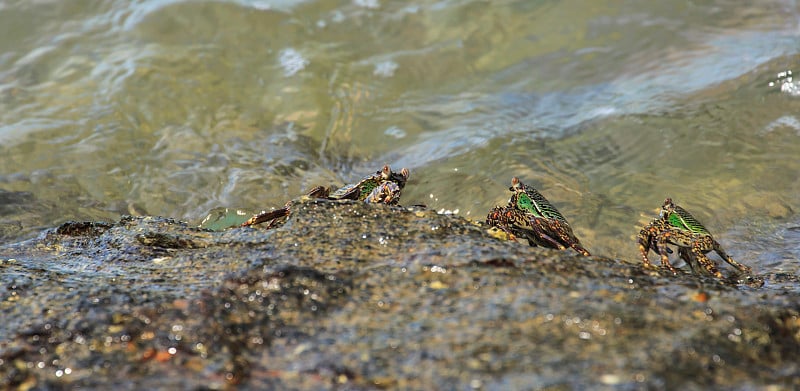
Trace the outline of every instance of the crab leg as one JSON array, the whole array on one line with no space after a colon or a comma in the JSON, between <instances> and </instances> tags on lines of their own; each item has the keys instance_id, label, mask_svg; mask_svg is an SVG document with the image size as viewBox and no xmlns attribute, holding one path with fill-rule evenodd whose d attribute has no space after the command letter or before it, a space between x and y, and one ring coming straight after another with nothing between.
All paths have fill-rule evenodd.
<instances>
[{"instance_id":1,"label":"crab leg","mask_svg":"<svg viewBox=\"0 0 800 391\"><path fill-rule=\"evenodd\" d=\"M638 240L639 248L643 261L644 267L649 268L653 266L647 256L647 254L650 250L652 242L653 242L651 232L646 228L641 230L638 236Z\"/></svg>"},{"instance_id":2,"label":"crab leg","mask_svg":"<svg viewBox=\"0 0 800 391\"><path fill-rule=\"evenodd\" d=\"M251 226L268 221L270 222L267 228L271 228L277 219L289 216L291 212L290 208L294 201L289 201L281 208L269 212L264 211L255 215L242 224L241 227ZM312 198L326 198L329 193L329 189L322 186L316 186L310 190L305 195Z\"/></svg>"},{"instance_id":3,"label":"crab leg","mask_svg":"<svg viewBox=\"0 0 800 391\"><path fill-rule=\"evenodd\" d=\"M689 266L693 273L697 272L696 271L695 267L695 263L703 264L697 259L696 259L692 252L688 248L680 247L678 249L680 258Z\"/></svg>"},{"instance_id":4,"label":"crab leg","mask_svg":"<svg viewBox=\"0 0 800 391\"><path fill-rule=\"evenodd\" d=\"M570 247L579 253L585 256L590 256L591 254L586 249L579 245L575 243L571 243L573 244L570 244Z\"/></svg>"},{"instance_id":5,"label":"crab leg","mask_svg":"<svg viewBox=\"0 0 800 391\"><path fill-rule=\"evenodd\" d=\"M723 250L718 242L714 241L713 244L713 250L724 260L731 265L735 267L741 271L745 273L752 273L752 269L749 267L735 261Z\"/></svg>"},{"instance_id":6,"label":"crab leg","mask_svg":"<svg viewBox=\"0 0 800 391\"><path fill-rule=\"evenodd\" d=\"M275 210L269 211L264 211L255 215L242 224L240 225L243 227L250 226L262 223L270 220L270 226L277 219L288 216L290 213L290 209L288 204L281 208Z\"/></svg>"},{"instance_id":7,"label":"crab leg","mask_svg":"<svg viewBox=\"0 0 800 391\"><path fill-rule=\"evenodd\" d=\"M677 274L677 269L669 263L668 254L668 250L666 246L668 242L669 233L665 234L659 235L659 238L654 240L654 244L656 253L660 255L662 265L668 269L675 274Z\"/></svg>"},{"instance_id":8,"label":"crab leg","mask_svg":"<svg viewBox=\"0 0 800 391\"><path fill-rule=\"evenodd\" d=\"M533 218L531 222L530 222L533 229L539 237L549 243L555 248L562 250L566 249L565 246L548 235L545 229L541 225L541 221L537 218Z\"/></svg>"}]
</instances>

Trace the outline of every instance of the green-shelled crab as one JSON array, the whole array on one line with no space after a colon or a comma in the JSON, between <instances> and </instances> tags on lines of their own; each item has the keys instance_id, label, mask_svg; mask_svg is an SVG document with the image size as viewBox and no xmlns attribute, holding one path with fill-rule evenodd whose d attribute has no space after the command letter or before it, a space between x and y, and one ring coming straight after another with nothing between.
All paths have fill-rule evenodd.
<instances>
[{"instance_id":1,"label":"green-shelled crab","mask_svg":"<svg viewBox=\"0 0 800 391\"><path fill-rule=\"evenodd\" d=\"M700 264L708 273L722 279L722 275L714 262L705 255L713 250L725 261L743 273L750 274L751 268L735 261L726 253L703 225L699 222L687 211L679 206L674 204L671 198L667 198L664 202L658 218L655 219L641 230L638 236L638 242L645 268L652 266L646 254L651 250L660 255L662 265L674 273L678 271L670 264L667 254L672 253L667 244L677 245L679 249L679 257L687 263L691 269L695 272L695 262Z\"/></svg>"},{"instance_id":2,"label":"green-shelled crab","mask_svg":"<svg viewBox=\"0 0 800 391\"><path fill-rule=\"evenodd\" d=\"M539 246L564 250L569 246L582 255L589 256L589 252L581 246L579 239L575 236L569 224L562 214L542 195L535 189L522 183L517 177L513 177L510 189L512 195L507 206L503 207L495 207L487 214L486 223L491 226L495 227L508 234L511 238L524 237L532 247Z\"/></svg>"},{"instance_id":3,"label":"green-shelled crab","mask_svg":"<svg viewBox=\"0 0 800 391\"><path fill-rule=\"evenodd\" d=\"M326 188L322 186L316 186L306 193L305 197L335 200L358 200L370 203L396 204L399 200L400 194L406 183L410 173L405 167L399 172L393 172L388 165L384 165L382 169L371 175L365 177L356 183L346 185L332 192L330 188ZM241 225L245 227L268 222L267 228L272 228L284 221L291 214L291 207L295 201L289 201L281 208L270 211L264 211L253 216Z\"/></svg>"}]
</instances>

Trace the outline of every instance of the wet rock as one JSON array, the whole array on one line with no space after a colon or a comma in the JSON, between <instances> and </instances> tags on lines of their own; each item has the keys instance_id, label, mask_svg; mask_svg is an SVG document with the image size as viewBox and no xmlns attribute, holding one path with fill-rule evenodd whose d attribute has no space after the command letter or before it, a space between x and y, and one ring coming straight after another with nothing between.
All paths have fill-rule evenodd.
<instances>
[{"instance_id":1,"label":"wet rock","mask_svg":"<svg viewBox=\"0 0 800 391\"><path fill-rule=\"evenodd\" d=\"M105 232L108 229L112 227L112 225L108 223L98 222L67 222L58 227L55 231L55 234L69 236L80 236L93 237L98 236Z\"/></svg>"},{"instance_id":2,"label":"wet rock","mask_svg":"<svg viewBox=\"0 0 800 391\"><path fill-rule=\"evenodd\" d=\"M796 276L781 274L758 276L767 282L761 289L693 275L645 271L635 262L534 248L493 238L480 227L462 218L400 208L318 200L296 205L289 221L278 229L240 228L214 233L164 218L127 217L116 223L69 223L28 241L0 247L0 311L0 388L226 388L235 386L262 389L442 389L579 388L601 387L674 389L800 387L800 308Z\"/></svg>"}]
</instances>

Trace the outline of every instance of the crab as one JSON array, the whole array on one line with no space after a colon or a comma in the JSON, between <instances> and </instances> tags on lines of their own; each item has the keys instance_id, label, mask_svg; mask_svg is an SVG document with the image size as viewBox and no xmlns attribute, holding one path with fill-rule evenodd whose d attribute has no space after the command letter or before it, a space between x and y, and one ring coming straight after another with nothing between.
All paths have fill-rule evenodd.
<instances>
[{"instance_id":1,"label":"crab","mask_svg":"<svg viewBox=\"0 0 800 391\"><path fill-rule=\"evenodd\" d=\"M506 207L495 206L487 215L486 222L489 226L495 227L504 232L512 239L519 237L524 237L530 246L539 246L563 250L569 247L585 256L590 256L589 252L583 247L565 218L546 198L535 189L522 183L517 177L513 177L509 189L513 193Z\"/></svg>"},{"instance_id":2,"label":"crab","mask_svg":"<svg viewBox=\"0 0 800 391\"><path fill-rule=\"evenodd\" d=\"M384 165L382 169L371 175L365 177L356 183L346 185L331 192L331 189L321 186L317 186L308 191L304 197L309 198L335 200L357 200L369 203L380 203L393 205L398 203L401 191L404 187L409 176L409 170L404 168L399 172L393 172L388 165ZM266 228L272 228L286 220L291 213L291 207L297 200L291 200L281 208L270 211L263 211L253 216L240 226L244 227L269 222Z\"/></svg>"},{"instance_id":3,"label":"crab","mask_svg":"<svg viewBox=\"0 0 800 391\"><path fill-rule=\"evenodd\" d=\"M751 268L736 261L724 251L708 230L687 211L673 202L671 198L667 198L662 206L659 216L641 230L638 236L638 243L644 266L648 268L653 267L647 256L648 252L652 250L661 257L661 264L675 274L677 270L670 263L667 255L673 252L666 246L670 244L678 246L678 255L694 272L696 263L700 265L710 274L718 278L723 278L715 262L708 258L706 254L712 251L716 252L723 260L743 273L750 274Z\"/></svg>"}]
</instances>

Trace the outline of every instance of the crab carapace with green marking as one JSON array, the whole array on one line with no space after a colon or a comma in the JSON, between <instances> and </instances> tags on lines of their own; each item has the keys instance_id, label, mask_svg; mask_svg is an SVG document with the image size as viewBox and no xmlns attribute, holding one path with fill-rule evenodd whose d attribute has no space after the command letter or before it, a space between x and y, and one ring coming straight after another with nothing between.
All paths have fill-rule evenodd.
<instances>
[{"instance_id":1,"label":"crab carapace with green marking","mask_svg":"<svg viewBox=\"0 0 800 391\"><path fill-rule=\"evenodd\" d=\"M569 247L581 254L587 256L591 255L580 243L566 219L542 194L532 187L524 184L517 177L513 177L510 189L512 195L506 207L495 207L487 214L486 223L507 233L513 238L520 237L526 238L530 246L539 246L563 250Z\"/></svg>"},{"instance_id":2,"label":"crab carapace with green marking","mask_svg":"<svg viewBox=\"0 0 800 391\"><path fill-rule=\"evenodd\" d=\"M695 264L699 264L707 272L715 277L723 278L715 262L706 255L709 251L714 251L725 261L743 273L751 273L750 267L737 262L725 252L704 226L687 211L674 203L671 198L667 198L662 206L659 216L641 230L638 236L638 243L644 266L652 267L647 255L651 249L660 256L662 265L674 273L678 272L668 260L668 254L673 252L666 246L669 244L677 246L679 256L695 272Z\"/></svg>"},{"instance_id":3,"label":"crab carapace with green marking","mask_svg":"<svg viewBox=\"0 0 800 391\"><path fill-rule=\"evenodd\" d=\"M371 175L365 177L356 183L346 185L331 192L331 189L321 186L317 186L308 191L305 196L311 198L334 200L357 200L369 203L381 203L393 205L399 201L400 194L408 179L409 175L408 169L404 168L397 172L393 172L388 165L384 165L382 169ZM266 228L274 228L286 220L291 213L291 207L295 201L288 201L282 208L269 211L263 211L253 216L240 226L244 227L269 222Z\"/></svg>"}]
</instances>

